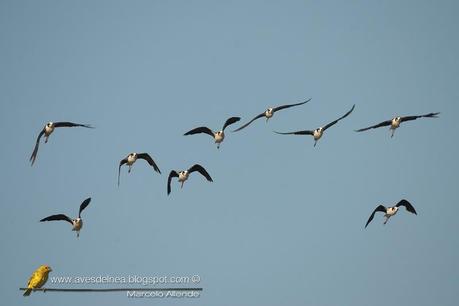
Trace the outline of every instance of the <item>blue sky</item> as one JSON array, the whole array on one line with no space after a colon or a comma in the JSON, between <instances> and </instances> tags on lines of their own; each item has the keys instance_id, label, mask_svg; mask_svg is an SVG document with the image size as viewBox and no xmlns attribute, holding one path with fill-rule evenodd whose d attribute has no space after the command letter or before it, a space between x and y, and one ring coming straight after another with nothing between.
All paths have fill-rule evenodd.
<instances>
[{"instance_id":1,"label":"blue sky","mask_svg":"<svg viewBox=\"0 0 459 306\"><path fill-rule=\"evenodd\" d=\"M4 304L14 305L26 302L17 288L25 285L32 271L44 263L54 268L51 276L200 275L203 292L199 299L129 299L123 294L34 293L26 300L29 305L79 305L83 304L140 305L158 302L167 305L366 305L456 305L459 255L457 188L458 124L459 43L457 39L459 4L454 1L104 1L0 1L0 126L3 131L0 174L2 213L0 232L4 276L0 279ZM184 132L203 124L217 130L229 116L241 116L244 123L270 106L299 102L312 97L308 104L277 113L267 124L261 119L236 134L229 132L219 151L207 135L182 136ZM41 146L34 167L28 162L37 134L47 121L70 121L93 124L97 129L59 129ZM78 240L64 223L38 223L41 218L58 212L76 216L79 204L89 195L93 200L83 214L85 225ZM387 127L359 134L352 131L400 115L420 114L441 111L440 119L422 119L402 125L391 140ZM200 162L214 179L213 184L194 174L181 191L177 182L169 198L166 194L167 175L171 169L183 169ZM381 214L364 230L369 213L379 204L391 205L403 198L410 200L418 211L417 217L402 211L383 227ZM116 182L119 161L131 151L150 152L164 174L159 175L140 161L129 175L123 168L120 189ZM312 137L277 135L273 132L316 128L344 114L354 103L357 107L350 116L327 131L314 149Z\"/></svg>"}]
</instances>

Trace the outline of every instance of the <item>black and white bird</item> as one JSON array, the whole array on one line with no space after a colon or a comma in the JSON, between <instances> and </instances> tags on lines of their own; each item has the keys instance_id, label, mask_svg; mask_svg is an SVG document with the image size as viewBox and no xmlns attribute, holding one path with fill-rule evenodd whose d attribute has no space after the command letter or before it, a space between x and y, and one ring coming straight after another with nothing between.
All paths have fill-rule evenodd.
<instances>
[{"instance_id":1,"label":"black and white bird","mask_svg":"<svg viewBox=\"0 0 459 306\"><path fill-rule=\"evenodd\" d=\"M357 130L355 131L358 132L362 132L367 130L381 127L386 126L390 126L391 135L391 139L394 135L395 130L399 127L402 122L404 122L418 119L419 118L438 118L439 111L435 113L431 113L423 115L409 116L400 117L400 116L395 117L390 120L384 121L375 125Z\"/></svg>"},{"instance_id":2,"label":"black and white bird","mask_svg":"<svg viewBox=\"0 0 459 306\"><path fill-rule=\"evenodd\" d=\"M160 170L152 158L148 153L130 153L130 154L120 161L119 165L118 182L118 187L120 183L120 170L122 165L127 164L129 168L128 169L128 173L130 173L133 165L138 159L142 159L148 162L149 165L153 167L155 171L161 174Z\"/></svg>"},{"instance_id":3,"label":"black and white bird","mask_svg":"<svg viewBox=\"0 0 459 306\"><path fill-rule=\"evenodd\" d=\"M256 116L251 120L245 124L233 131L234 132L240 131L249 125L254 121L257 119L264 117L266 118L266 123L272 116L273 118L274 113L280 110L296 106L302 105L310 101L311 99L312 98L300 103L284 105L276 107L270 107L264 112Z\"/></svg>"},{"instance_id":4,"label":"black and white bird","mask_svg":"<svg viewBox=\"0 0 459 306\"><path fill-rule=\"evenodd\" d=\"M382 205L380 205L373 211L368 220L365 226L365 229L371 221L372 221L376 212L382 212L386 215L384 215L385 219L384 224L386 224L390 218L391 217L395 215L398 211L400 206L404 206L408 212L410 212L417 215L417 213L415 209L407 200L403 199L402 200L398 202L395 206L391 207L386 207Z\"/></svg>"},{"instance_id":5,"label":"black and white bird","mask_svg":"<svg viewBox=\"0 0 459 306\"><path fill-rule=\"evenodd\" d=\"M34 149L31 156L29 160L31 161L31 165L33 165L36 159L40 142L41 137L45 134L45 143L49 142L48 141L49 136L53 133L55 128L62 127L78 127L93 128L92 126L85 124L81 124L69 122L48 122L41 131L38 136L36 142Z\"/></svg>"},{"instance_id":6,"label":"black and white bird","mask_svg":"<svg viewBox=\"0 0 459 306\"><path fill-rule=\"evenodd\" d=\"M168 178L167 189L168 196L171 192L171 181L173 177L177 177L179 182L181 183L181 189L183 186L184 182L188 179L190 174L196 171L198 172L206 178L209 182L213 182L213 181L211 177L205 169L201 165L197 164L195 164L187 170L176 172L178 171L172 170L170 173Z\"/></svg>"},{"instance_id":7,"label":"black and white bird","mask_svg":"<svg viewBox=\"0 0 459 306\"><path fill-rule=\"evenodd\" d=\"M63 214L52 215L47 217L40 220L40 222L49 221L65 221L69 222L72 226L72 231L76 231L77 233L77 237L79 237L79 233L83 226L83 221L81 217L81 214L84 209L88 206L91 200L91 198L87 198L80 205L78 217L74 219L72 219L67 216Z\"/></svg>"},{"instance_id":8,"label":"black and white bird","mask_svg":"<svg viewBox=\"0 0 459 306\"><path fill-rule=\"evenodd\" d=\"M339 121L343 119L349 115L354 109L355 107L355 103L350 110L345 114L341 117L329 123L322 127L317 128L314 130L306 130L291 132L278 132L274 131L275 133L283 135L312 135L314 139L314 148L316 145L318 140L322 137L324 132L329 128L334 125Z\"/></svg>"},{"instance_id":9,"label":"black and white bird","mask_svg":"<svg viewBox=\"0 0 459 306\"><path fill-rule=\"evenodd\" d=\"M184 134L184 136L188 135L192 135L200 133L204 133L209 135L213 137L217 145L217 149L219 149L220 145L223 141L225 137L225 135L224 131L226 127L239 121L241 117L232 117L228 119L227 119L223 126L223 128L219 131L213 132L210 128L202 126L203 127L198 127L189 131Z\"/></svg>"}]
</instances>

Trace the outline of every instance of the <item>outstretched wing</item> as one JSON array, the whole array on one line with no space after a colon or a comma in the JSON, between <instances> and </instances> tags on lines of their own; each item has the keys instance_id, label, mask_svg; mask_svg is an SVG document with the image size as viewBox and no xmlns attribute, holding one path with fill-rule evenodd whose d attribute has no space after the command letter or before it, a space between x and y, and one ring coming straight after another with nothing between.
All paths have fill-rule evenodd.
<instances>
[{"instance_id":1,"label":"outstretched wing","mask_svg":"<svg viewBox=\"0 0 459 306\"><path fill-rule=\"evenodd\" d=\"M80 218L81 217L81 213L89 204L91 200L91 198L88 198L86 199L82 202L80 206L79 211L78 217Z\"/></svg>"},{"instance_id":2,"label":"outstretched wing","mask_svg":"<svg viewBox=\"0 0 459 306\"><path fill-rule=\"evenodd\" d=\"M167 194L169 195L171 191L171 181L173 177L179 177L178 173L174 170L172 170L169 175L167 185Z\"/></svg>"},{"instance_id":3,"label":"outstretched wing","mask_svg":"<svg viewBox=\"0 0 459 306\"><path fill-rule=\"evenodd\" d=\"M214 134L212 130L207 127L203 127L198 127L189 131L184 134L184 136L188 135L192 135L200 133L204 133L210 135L212 137L214 137Z\"/></svg>"},{"instance_id":4,"label":"outstretched wing","mask_svg":"<svg viewBox=\"0 0 459 306\"><path fill-rule=\"evenodd\" d=\"M301 131L287 132L280 132L274 131L275 133L283 135L313 135L314 133L313 131L309 130L305 130Z\"/></svg>"},{"instance_id":5,"label":"outstretched wing","mask_svg":"<svg viewBox=\"0 0 459 306\"><path fill-rule=\"evenodd\" d=\"M40 222L49 221L66 221L73 225L72 219L71 219L67 216L63 214L59 214L55 215L52 215L47 217L40 220Z\"/></svg>"},{"instance_id":6,"label":"outstretched wing","mask_svg":"<svg viewBox=\"0 0 459 306\"><path fill-rule=\"evenodd\" d=\"M31 166L33 165L36 159L38 151L40 140L42 136L45 132L45 128L43 128L41 132L39 134L36 140L36 143L34 149L30 158L29 161L31 161Z\"/></svg>"},{"instance_id":7,"label":"outstretched wing","mask_svg":"<svg viewBox=\"0 0 459 306\"><path fill-rule=\"evenodd\" d=\"M159 168L154 161L151 156L147 153L138 153L137 156L137 158L143 159L147 161L154 169L156 172L161 173L160 169Z\"/></svg>"},{"instance_id":8,"label":"outstretched wing","mask_svg":"<svg viewBox=\"0 0 459 306\"><path fill-rule=\"evenodd\" d=\"M343 119L349 115L354 109L355 107L355 103L350 110L345 114L341 117L329 123L323 127L323 131L324 131L330 127L334 125L339 121Z\"/></svg>"},{"instance_id":9,"label":"outstretched wing","mask_svg":"<svg viewBox=\"0 0 459 306\"><path fill-rule=\"evenodd\" d=\"M122 159L119 164L118 180L118 186L119 188L120 180L120 172L121 166L127 163L128 159L128 157L127 157L123 159Z\"/></svg>"},{"instance_id":10,"label":"outstretched wing","mask_svg":"<svg viewBox=\"0 0 459 306\"><path fill-rule=\"evenodd\" d=\"M356 130L354 131L359 132L365 131L367 130L381 127L391 125L392 120L387 120L372 126Z\"/></svg>"},{"instance_id":11,"label":"outstretched wing","mask_svg":"<svg viewBox=\"0 0 459 306\"><path fill-rule=\"evenodd\" d=\"M382 205L379 205L372 213L369 218L365 226L365 228L367 227L369 223L373 220L375 213L379 211L380 212L384 212L385 214L386 210L386 207Z\"/></svg>"},{"instance_id":12,"label":"outstretched wing","mask_svg":"<svg viewBox=\"0 0 459 306\"><path fill-rule=\"evenodd\" d=\"M417 215L417 213L415 209L411 204L411 203L404 199L403 199L397 203L396 206L397 207L403 206L407 209L406 210L412 213Z\"/></svg>"},{"instance_id":13,"label":"outstretched wing","mask_svg":"<svg viewBox=\"0 0 459 306\"><path fill-rule=\"evenodd\" d=\"M55 122L54 125L54 127L78 127L93 128L92 126L85 124L81 124L69 122Z\"/></svg>"},{"instance_id":14,"label":"outstretched wing","mask_svg":"<svg viewBox=\"0 0 459 306\"><path fill-rule=\"evenodd\" d=\"M222 130L224 131L226 128L228 126L237 122L242 118L239 117L232 117L228 119L227 119L223 126Z\"/></svg>"},{"instance_id":15,"label":"outstretched wing","mask_svg":"<svg viewBox=\"0 0 459 306\"><path fill-rule=\"evenodd\" d=\"M249 125L254 121L257 119L258 119L265 116L265 113L264 112L260 114L255 117L247 123L233 131L234 132L235 132L239 131L243 129Z\"/></svg>"},{"instance_id":16,"label":"outstretched wing","mask_svg":"<svg viewBox=\"0 0 459 306\"><path fill-rule=\"evenodd\" d=\"M402 122L407 121L415 120L419 118L438 118L439 111L435 113L431 113L422 115L410 116L401 117L401 120Z\"/></svg>"},{"instance_id":17,"label":"outstretched wing","mask_svg":"<svg viewBox=\"0 0 459 306\"><path fill-rule=\"evenodd\" d=\"M211 177L208 173L201 165L197 164L196 164L189 168L188 171L191 175L191 173L197 171L207 179L208 181L213 182L212 178Z\"/></svg>"},{"instance_id":18,"label":"outstretched wing","mask_svg":"<svg viewBox=\"0 0 459 306\"><path fill-rule=\"evenodd\" d=\"M311 99L311 98L303 102L294 104L289 104L280 106L273 108L273 113L280 110L296 106L302 105L310 101Z\"/></svg>"}]
</instances>

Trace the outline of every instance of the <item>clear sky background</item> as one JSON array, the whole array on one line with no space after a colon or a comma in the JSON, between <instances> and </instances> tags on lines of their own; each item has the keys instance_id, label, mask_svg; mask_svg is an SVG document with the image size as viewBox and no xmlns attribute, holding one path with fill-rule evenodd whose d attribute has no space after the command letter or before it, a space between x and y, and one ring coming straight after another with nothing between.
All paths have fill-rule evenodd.
<instances>
[{"instance_id":1,"label":"clear sky background","mask_svg":"<svg viewBox=\"0 0 459 306\"><path fill-rule=\"evenodd\" d=\"M458 1L356 1L0 1L0 114L2 171L0 175L2 215L0 230L2 273L0 284L2 305L143 305L157 303L164 305L458 305L459 255L457 184L459 74ZM200 299L128 299L124 293L34 293L26 299L17 288L25 286L30 275L40 264L49 264L54 270L49 276L179 276L200 275L204 290ZM262 118L237 134L229 132L219 151L208 135L182 136L184 132L203 124L217 130L229 116L242 116L242 124L271 106L302 101L312 97L308 104L277 113L267 124ZM28 163L37 135L47 121L70 121L93 124L97 129L57 129L46 145L42 143L34 167ZM441 111L440 119L423 119L404 124L391 140L388 127L357 134L354 130L400 115L412 115ZM183 170L198 162L205 166L215 181L211 184L194 174L181 190L175 180L171 196L166 195L167 175L171 169ZM381 214L364 230L365 222L377 204L392 205L404 197L413 203L419 216L402 211L383 227ZM82 200L90 196L93 200L83 214L85 225L78 240L66 222L38 223L41 218L61 212L74 217ZM122 168L121 187L116 187L118 164L130 151L150 152L164 174L158 175L142 161L135 164L130 175ZM357 107L349 117L327 131L314 149L312 136L278 136L271 131L311 130L344 114L354 103Z\"/></svg>"}]
</instances>

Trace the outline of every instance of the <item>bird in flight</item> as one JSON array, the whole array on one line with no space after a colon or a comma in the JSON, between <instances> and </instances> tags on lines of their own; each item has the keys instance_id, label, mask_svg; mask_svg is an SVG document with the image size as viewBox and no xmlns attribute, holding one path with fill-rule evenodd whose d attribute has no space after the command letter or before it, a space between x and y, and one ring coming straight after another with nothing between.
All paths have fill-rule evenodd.
<instances>
[{"instance_id":1,"label":"bird in flight","mask_svg":"<svg viewBox=\"0 0 459 306\"><path fill-rule=\"evenodd\" d=\"M276 107L270 107L264 112L256 116L251 120L245 124L233 131L234 132L240 131L249 125L254 121L257 119L264 117L266 118L266 123L272 116L273 118L274 113L280 110L285 109L296 106L302 105L310 101L311 99L312 98L300 103L284 105Z\"/></svg>"},{"instance_id":2,"label":"bird in flight","mask_svg":"<svg viewBox=\"0 0 459 306\"><path fill-rule=\"evenodd\" d=\"M183 186L184 182L188 179L190 174L196 171L198 172L206 178L209 182L213 182L213 181L211 177L205 169L201 165L197 164L195 164L187 170L176 172L178 171L172 170L170 173L168 178L167 189L168 196L171 192L171 181L173 177L177 177L179 182L181 183L181 189Z\"/></svg>"},{"instance_id":3,"label":"bird in flight","mask_svg":"<svg viewBox=\"0 0 459 306\"><path fill-rule=\"evenodd\" d=\"M278 132L274 131L275 133L283 135L309 135L313 136L314 140L314 148L316 145L318 140L322 137L324 132L329 128L334 125L338 122L346 117L354 110L355 106L355 103L350 110L345 114L341 117L329 123L322 127L317 128L314 130L306 130L290 132Z\"/></svg>"},{"instance_id":4,"label":"bird in flight","mask_svg":"<svg viewBox=\"0 0 459 306\"><path fill-rule=\"evenodd\" d=\"M33 165L36 159L40 142L41 137L45 134L45 143L49 142L48 141L49 136L53 133L55 128L62 127L78 127L93 128L92 126L85 124L81 124L69 122L48 122L40 132L37 138L35 146L31 156L29 160L31 161L31 165Z\"/></svg>"},{"instance_id":5,"label":"bird in flight","mask_svg":"<svg viewBox=\"0 0 459 306\"><path fill-rule=\"evenodd\" d=\"M77 238L79 237L79 233L83 225L83 221L81 217L81 214L84 209L88 206L91 200L91 198L87 198L80 205L78 217L74 219L72 219L67 216L63 214L52 215L47 217L40 220L40 222L49 221L65 221L69 222L72 226L72 231L76 231L77 233Z\"/></svg>"},{"instance_id":6,"label":"bird in flight","mask_svg":"<svg viewBox=\"0 0 459 306\"><path fill-rule=\"evenodd\" d=\"M118 182L118 187L120 183L120 170L122 165L127 164L129 168L128 169L128 173L130 173L133 165L138 159L142 159L148 162L149 165L153 167L154 170L160 174L161 174L161 171L152 158L148 153L130 153L130 154L120 161L119 165Z\"/></svg>"},{"instance_id":7,"label":"bird in flight","mask_svg":"<svg viewBox=\"0 0 459 306\"><path fill-rule=\"evenodd\" d=\"M192 135L200 133L204 133L209 135L214 138L215 142L217 145L217 149L219 149L220 145L223 141L225 137L225 135L224 131L226 127L239 121L241 117L232 117L228 119L227 119L223 126L223 128L219 131L213 132L210 128L202 126L203 127L198 127L189 131L184 134L184 136L188 135Z\"/></svg>"},{"instance_id":8,"label":"bird in flight","mask_svg":"<svg viewBox=\"0 0 459 306\"><path fill-rule=\"evenodd\" d=\"M47 282L49 273L53 270L47 265L42 265L34 271L28 281L27 288L23 294L23 296L29 296L33 290L34 289L40 288Z\"/></svg>"},{"instance_id":9,"label":"bird in flight","mask_svg":"<svg viewBox=\"0 0 459 306\"><path fill-rule=\"evenodd\" d=\"M400 206L404 206L408 212L418 215L414 207L407 200L403 199L402 200L398 202L395 206L391 207L386 207L382 205L380 205L373 211L368 220L365 226L365 229L368 225L373 219L376 212L382 212L386 215L383 216L385 217L384 224L386 224L390 218L391 217L395 215L398 211Z\"/></svg>"},{"instance_id":10,"label":"bird in flight","mask_svg":"<svg viewBox=\"0 0 459 306\"><path fill-rule=\"evenodd\" d=\"M400 116L395 117L390 120L384 121L375 125L357 130L356 131L356 132L360 132L367 131L367 130L381 127L386 126L390 126L391 135L391 139L394 135L395 131L400 125L403 122L419 119L417 118L438 118L439 111L435 113L431 113L423 115L409 116L400 117Z\"/></svg>"}]
</instances>

